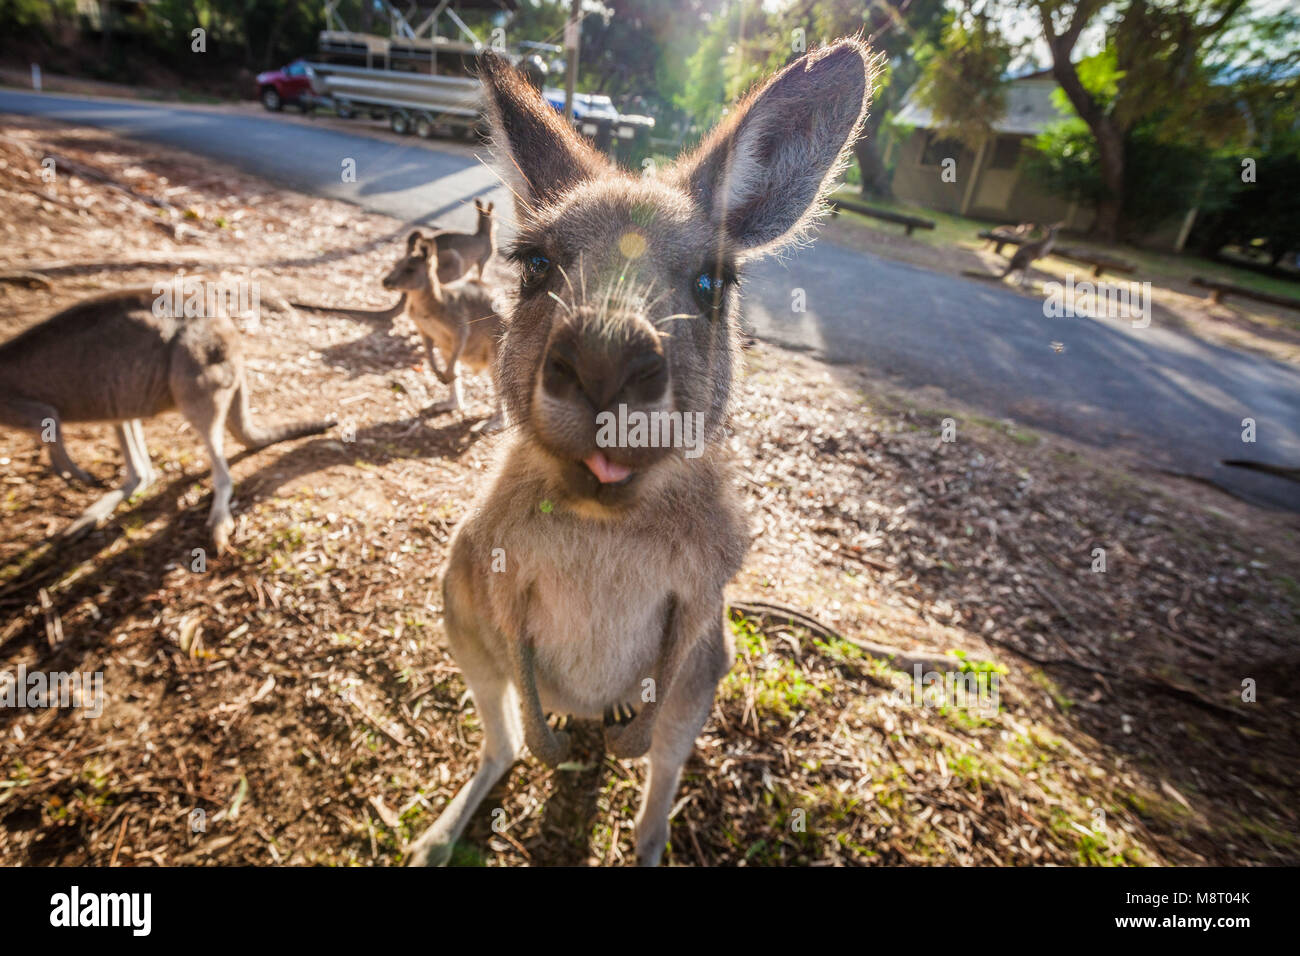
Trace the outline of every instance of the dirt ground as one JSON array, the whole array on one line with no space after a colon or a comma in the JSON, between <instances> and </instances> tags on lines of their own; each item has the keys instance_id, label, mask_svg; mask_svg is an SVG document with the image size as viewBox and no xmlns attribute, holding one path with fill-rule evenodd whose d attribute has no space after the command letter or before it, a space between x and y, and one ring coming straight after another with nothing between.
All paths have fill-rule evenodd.
<instances>
[{"instance_id":1,"label":"dirt ground","mask_svg":"<svg viewBox=\"0 0 1300 956\"><path fill-rule=\"evenodd\" d=\"M280 308L271 296L377 310L392 302L376 281L407 233L402 223L277 189L215 163L93 131L5 117L0 144L0 271L31 270L52 284L0 282L0 340L92 292L165 280L177 268L258 280L262 313L243 319L256 415L268 421L336 415L333 433L235 456L235 554L203 556L210 481L201 448L175 413L144 424L160 482L78 543L50 542L100 492L61 483L33 437L0 432L0 668L103 674L103 715L0 707L0 862L7 864L400 864L403 843L429 823L473 770L479 735L473 705L443 644L438 585L451 529L468 510L500 439L476 431L490 411L488 379L470 379L466 417L425 413L443 389L423 368L412 327ZM730 427L754 539L749 561L728 591L739 652L679 789L668 862L681 865L1046 864L1297 864L1300 520L1247 507L1208 489L1132 472L1099 452L882 388L857 374L757 343L747 350ZM517 764L470 825L456 862L481 865L624 863L632 858L632 824L643 768L604 756L597 727L579 727L572 762L550 772L529 757ZM972 675L992 691L979 707L900 684L916 659L923 669ZM121 464L108 427L70 427L72 458L109 483ZM41 180L41 158L54 153L68 161L51 183Z\"/></svg>"}]
</instances>

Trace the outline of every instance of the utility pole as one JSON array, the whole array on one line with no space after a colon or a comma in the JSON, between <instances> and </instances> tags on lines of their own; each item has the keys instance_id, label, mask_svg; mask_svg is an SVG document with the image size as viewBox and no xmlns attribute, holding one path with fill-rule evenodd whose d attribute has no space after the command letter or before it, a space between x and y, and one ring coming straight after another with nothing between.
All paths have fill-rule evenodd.
<instances>
[{"instance_id":1,"label":"utility pole","mask_svg":"<svg viewBox=\"0 0 1300 956\"><path fill-rule=\"evenodd\" d=\"M564 39L566 67L564 114L567 122L572 124L579 51L579 46L581 15L580 10L581 0L571 0L568 19L565 26Z\"/></svg>"}]
</instances>

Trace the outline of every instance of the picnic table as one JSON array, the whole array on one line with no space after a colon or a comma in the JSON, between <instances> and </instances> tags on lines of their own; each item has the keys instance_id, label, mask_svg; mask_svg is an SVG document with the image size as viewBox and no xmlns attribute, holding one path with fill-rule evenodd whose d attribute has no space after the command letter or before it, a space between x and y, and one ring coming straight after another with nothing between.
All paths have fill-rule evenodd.
<instances>
[{"instance_id":1,"label":"picnic table","mask_svg":"<svg viewBox=\"0 0 1300 956\"><path fill-rule=\"evenodd\" d=\"M1090 266L1094 277L1101 277L1105 272L1131 274L1137 270L1135 266L1122 260L1095 254L1084 250L1058 245L1054 245L1049 255ZM1002 245L1009 244L1017 246L1038 240L1014 236L994 230L983 230L978 233L979 238L996 242L995 251L1000 254Z\"/></svg>"},{"instance_id":2,"label":"picnic table","mask_svg":"<svg viewBox=\"0 0 1300 956\"><path fill-rule=\"evenodd\" d=\"M1261 292L1228 282L1208 279L1197 276L1190 279L1193 285L1210 290L1209 301L1216 304L1222 303L1223 297L1229 294L1287 308L1300 310L1300 298Z\"/></svg>"},{"instance_id":3,"label":"picnic table","mask_svg":"<svg viewBox=\"0 0 1300 956\"><path fill-rule=\"evenodd\" d=\"M905 226L906 235L910 236L914 229L926 229L933 230L936 225L934 221L881 209L851 200L836 198L830 198L829 202L833 216L837 215L842 208L860 214Z\"/></svg>"}]
</instances>

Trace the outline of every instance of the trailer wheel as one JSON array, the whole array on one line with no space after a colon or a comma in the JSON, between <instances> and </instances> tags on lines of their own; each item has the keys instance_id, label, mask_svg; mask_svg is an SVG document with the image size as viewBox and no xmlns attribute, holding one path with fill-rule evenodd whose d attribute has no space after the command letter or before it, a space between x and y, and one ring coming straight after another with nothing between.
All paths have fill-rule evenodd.
<instances>
[{"instance_id":1,"label":"trailer wheel","mask_svg":"<svg viewBox=\"0 0 1300 956\"><path fill-rule=\"evenodd\" d=\"M416 115L414 122L414 131L420 138L427 139L431 138L434 133L435 124L432 116L424 111Z\"/></svg>"},{"instance_id":2,"label":"trailer wheel","mask_svg":"<svg viewBox=\"0 0 1300 956\"><path fill-rule=\"evenodd\" d=\"M407 135L411 130L412 123L410 114L407 111L398 109L391 112L389 118L390 127L393 132L399 135Z\"/></svg>"},{"instance_id":3,"label":"trailer wheel","mask_svg":"<svg viewBox=\"0 0 1300 956\"><path fill-rule=\"evenodd\" d=\"M270 111L280 111L283 106L282 100L277 90L271 86L267 86L262 89L260 97L262 103L265 108Z\"/></svg>"},{"instance_id":4,"label":"trailer wheel","mask_svg":"<svg viewBox=\"0 0 1300 956\"><path fill-rule=\"evenodd\" d=\"M339 100L336 104L336 115L342 119L351 119L355 115L355 111L351 103L346 100Z\"/></svg>"}]
</instances>

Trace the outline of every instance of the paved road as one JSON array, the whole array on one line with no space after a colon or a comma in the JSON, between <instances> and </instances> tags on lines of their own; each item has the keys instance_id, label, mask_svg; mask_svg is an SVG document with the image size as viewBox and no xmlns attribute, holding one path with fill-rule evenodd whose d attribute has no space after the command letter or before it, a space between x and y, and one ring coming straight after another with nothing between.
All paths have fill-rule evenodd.
<instances>
[{"instance_id":1,"label":"paved road","mask_svg":"<svg viewBox=\"0 0 1300 956\"><path fill-rule=\"evenodd\" d=\"M1167 316L1157 308L1150 328L1135 331L1126 321L1044 317L1041 303L988 283L956 278L881 259L823 240L781 262L768 262L755 269L746 286L747 319L763 339L812 352L829 362L858 365L906 386L934 386L991 417L1009 418L1101 447L1126 446L1158 466L1205 477L1250 500L1300 511L1300 485L1223 466L1219 460L1233 457L1300 466L1300 372L1287 365L1202 343L1170 329ZM167 106L0 90L0 110L113 129L119 133L201 153L303 191L348 201L407 220L468 229L474 216L464 205L473 196L492 198L508 210L505 193L471 148L457 143L404 141L357 127L360 136L331 123L314 124L235 110ZM1241 421L1248 417L1256 421L1257 443L1243 444ZM342 182L343 160L356 160L356 182ZM806 312L792 311L793 290L806 293Z\"/></svg>"}]
</instances>

